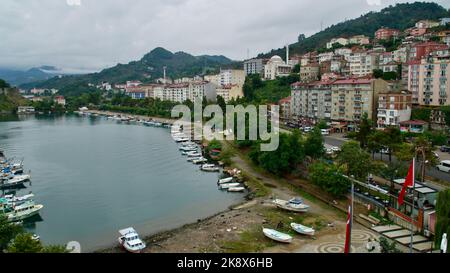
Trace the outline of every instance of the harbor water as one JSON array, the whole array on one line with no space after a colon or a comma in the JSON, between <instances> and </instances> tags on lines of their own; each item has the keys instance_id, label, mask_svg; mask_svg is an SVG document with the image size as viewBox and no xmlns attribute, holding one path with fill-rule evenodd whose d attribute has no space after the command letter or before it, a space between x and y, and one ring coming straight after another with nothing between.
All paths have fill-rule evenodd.
<instances>
[{"instance_id":1,"label":"harbor water","mask_svg":"<svg viewBox=\"0 0 450 273\"><path fill-rule=\"evenodd\" d=\"M219 174L202 172L197 165L187 162L170 135L170 129L150 127L129 123L122 123L101 117L89 117L67 116L56 117L42 116L31 116L24 118L4 118L0 120L0 150L4 150L7 157L24 158L24 171L31 170L32 182L25 184L26 188L20 190L16 194L23 195L33 191L36 203L45 205L39 217L34 217L24 224L27 230L39 235L44 244L65 244L70 241L79 241L83 251L91 251L116 244L119 229L132 226L142 235L148 235L196 221L224 210L229 206L242 200L244 194L219 191L216 182Z\"/></svg>"}]
</instances>

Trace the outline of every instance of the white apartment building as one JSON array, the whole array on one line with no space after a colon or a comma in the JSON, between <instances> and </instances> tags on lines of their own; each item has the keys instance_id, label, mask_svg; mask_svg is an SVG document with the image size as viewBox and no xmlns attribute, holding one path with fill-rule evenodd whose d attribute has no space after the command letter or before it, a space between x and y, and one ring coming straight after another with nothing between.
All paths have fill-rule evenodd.
<instances>
[{"instance_id":1,"label":"white apartment building","mask_svg":"<svg viewBox=\"0 0 450 273\"><path fill-rule=\"evenodd\" d=\"M224 100L224 101L228 103L230 100L240 98L238 97L242 98L244 96L243 91L243 89L241 85L230 85L226 86L223 86L216 88L217 96L221 96Z\"/></svg>"},{"instance_id":2,"label":"white apartment building","mask_svg":"<svg viewBox=\"0 0 450 273\"><path fill-rule=\"evenodd\" d=\"M429 56L422 59L419 68L419 80L418 101L420 105L433 106L450 105L450 82L449 78L450 74L450 56Z\"/></svg>"},{"instance_id":3,"label":"white apartment building","mask_svg":"<svg viewBox=\"0 0 450 273\"><path fill-rule=\"evenodd\" d=\"M411 116L412 103L411 98L411 94L406 92L400 93L380 93L379 96L378 103L377 126L378 129L383 129L389 126L399 126L401 122L410 120Z\"/></svg>"},{"instance_id":4,"label":"white apartment building","mask_svg":"<svg viewBox=\"0 0 450 273\"><path fill-rule=\"evenodd\" d=\"M219 85L223 86L230 85L243 85L245 81L246 75L245 71L243 70L228 69L226 70L221 70L219 75L218 77L218 81Z\"/></svg>"},{"instance_id":5,"label":"white apartment building","mask_svg":"<svg viewBox=\"0 0 450 273\"><path fill-rule=\"evenodd\" d=\"M334 55L334 53L332 52L325 52L318 55L318 57L319 64L320 64L326 61L331 61Z\"/></svg>"},{"instance_id":6,"label":"white apartment building","mask_svg":"<svg viewBox=\"0 0 450 273\"><path fill-rule=\"evenodd\" d=\"M316 81L318 82L304 83L295 83L291 85L291 114L294 119L304 118L308 118L316 121L324 119L329 120L331 119L332 103L331 81Z\"/></svg>"},{"instance_id":7,"label":"white apartment building","mask_svg":"<svg viewBox=\"0 0 450 273\"><path fill-rule=\"evenodd\" d=\"M335 43L339 44L343 46L347 45L349 42L349 40L345 38L339 37L341 38L335 38L331 39L328 43L327 41L326 48L328 49L332 48Z\"/></svg>"},{"instance_id":8,"label":"white apartment building","mask_svg":"<svg viewBox=\"0 0 450 273\"><path fill-rule=\"evenodd\" d=\"M334 52L336 56L337 55L344 56L344 58L347 62L348 61L352 53L352 50L348 48L338 48L337 50L336 48Z\"/></svg>"},{"instance_id":9,"label":"white apartment building","mask_svg":"<svg viewBox=\"0 0 450 273\"><path fill-rule=\"evenodd\" d=\"M378 68L379 56L379 55L375 53L359 52L353 52L349 59L350 74L360 77L372 74L373 70Z\"/></svg>"}]
</instances>

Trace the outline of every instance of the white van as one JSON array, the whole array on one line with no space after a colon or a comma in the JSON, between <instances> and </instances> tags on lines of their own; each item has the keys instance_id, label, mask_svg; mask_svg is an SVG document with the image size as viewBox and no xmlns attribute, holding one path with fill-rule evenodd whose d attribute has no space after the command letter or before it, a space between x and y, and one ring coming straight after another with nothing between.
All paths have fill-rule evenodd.
<instances>
[{"instance_id":1,"label":"white van","mask_svg":"<svg viewBox=\"0 0 450 273\"><path fill-rule=\"evenodd\" d=\"M329 130L327 129L321 129L321 134L324 135L329 135Z\"/></svg>"},{"instance_id":2,"label":"white van","mask_svg":"<svg viewBox=\"0 0 450 273\"><path fill-rule=\"evenodd\" d=\"M437 169L444 172L450 173L450 160L443 160L445 161L441 161L439 165L437 165Z\"/></svg>"}]
</instances>

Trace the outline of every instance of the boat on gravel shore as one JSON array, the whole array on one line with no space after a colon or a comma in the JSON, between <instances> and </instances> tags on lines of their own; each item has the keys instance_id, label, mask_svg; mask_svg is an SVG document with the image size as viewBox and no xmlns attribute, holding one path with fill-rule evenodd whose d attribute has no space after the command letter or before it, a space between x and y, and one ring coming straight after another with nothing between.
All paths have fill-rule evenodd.
<instances>
[{"instance_id":1,"label":"boat on gravel shore","mask_svg":"<svg viewBox=\"0 0 450 273\"><path fill-rule=\"evenodd\" d=\"M273 229L263 228L263 232L265 236L273 240L284 243L291 243L293 238L289 235L275 230Z\"/></svg>"},{"instance_id":2,"label":"boat on gravel shore","mask_svg":"<svg viewBox=\"0 0 450 273\"><path fill-rule=\"evenodd\" d=\"M313 236L315 234L315 230L313 228L309 227L299 224L295 223L291 223L291 228L298 233L305 235Z\"/></svg>"},{"instance_id":3,"label":"boat on gravel shore","mask_svg":"<svg viewBox=\"0 0 450 273\"><path fill-rule=\"evenodd\" d=\"M138 233L131 227L125 229L119 230L119 234L121 235L118 239L119 244L126 250L129 252L134 253L140 253L146 248L146 244L140 239Z\"/></svg>"},{"instance_id":4,"label":"boat on gravel shore","mask_svg":"<svg viewBox=\"0 0 450 273\"><path fill-rule=\"evenodd\" d=\"M229 192L241 192L245 191L245 187L231 187L226 190Z\"/></svg>"},{"instance_id":5,"label":"boat on gravel shore","mask_svg":"<svg viewBox=\"0 0 450 273\"><path fill-rule=\"evenodd\" d=\"M233 177L229 177L221 179L218 180L218 184L220 184L229 183L233 181Z\"/></svg>"},{"instance_id":6,"label":"boat on gravel shore","mask_svg":"<svg viewBox=\"0 0 450 273\"><path fill-rule=\"evenodd\" d=\"M239 183L224 183L226 184L222 184L218 187L220 187L220 189L227 189L240 186L242 185Z\"/></svg>"},{"instance_id":7,"label":"boat on gravel shore","mask_svg":"<svg viewBox=\"0 0 450 273\"><path fill-rule=\"evenodd\" d=\"M214 164L205 164L201 166L201 170L209 172L216 172L220 171L220 168Z\"/></svg>"},{"instance_id":8,"label":"boat on gravel shore","mask_svg":"<svg viewBox=\"0 0 450 273\"><path fill-rule=\"evenodd\" d=\"M277 207L286 210L296 212L307 212L309 208L309 206L305 204L301 203L297 203L292 200L290 201L288 201L280 199L277 199L273 200L273 202Z\"/></svg>"}]
</instances>

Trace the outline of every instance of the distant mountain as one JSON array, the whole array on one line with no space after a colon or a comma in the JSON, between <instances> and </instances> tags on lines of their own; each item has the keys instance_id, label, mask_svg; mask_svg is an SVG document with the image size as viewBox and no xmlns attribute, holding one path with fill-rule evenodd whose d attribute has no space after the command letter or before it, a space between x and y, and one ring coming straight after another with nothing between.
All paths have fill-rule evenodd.
<instances>
[{"instance_id":1,"label":"distant mountain","mask_svg":"<svg viewBox=\"0 0 450 273\"><path fill-rule=\"evenodd\" d=\"M34 68L24 71L17 70L5 69L0 68L0 78L2 78L9 82L11 85L18 86L27 83L39 81L47 80L53 77L58 74L58 70L54 67L50 66L41 66L43 67Z\"/></svg>"},{"instance_id":2,"label":"distant mountain","mask_svg":"<svg viewBox=\"0 0 450 273\"><path fill-rule=\"evenodd\" d=\"M290 45L290 54L303 54L325 46L328 41L336 37L348 37L361 34L371 37L373 37L376 30L382 27L388 27L402 30L414 26L417 21L424 19L436 20L445 17L450 17L450 11L435 3L417 2L411 3L399 4L385 8L378 12L370 12L355 19L350 20L333 25L328 28L296 43ZM261 54L257 57L267 57L275 55L285 56L285 48L273 49L270 53Z\"/></svg>"},{"instance_id":3,"label":"distant mountain","mask_svg":"<svg viewBox=\"0 0 450 273\"><path fill-rule=\"evenodd\" d=\"M179 52L173 53L163 48L159 47L144 55L140 60L131 62L127 64L119 64L113 67L105 69L100 72L82 75L68 75L55 77L45 81L24 84L20 87L27 89L34 87L43 88L54 88L59 89L61 94L77 94L87 87L89 83L96 84L100 84L101 82L122 83L128 80L139 80L143 82L151 82L159 78L163 77L163 70L165 66L167 75L169 78L190 77L207 73L213 71L217 71L222 67L233 66L234 62L223 56L210 56L206 55L198 56L194 56L184 52Z\"/></svg>"}]
</instances>

